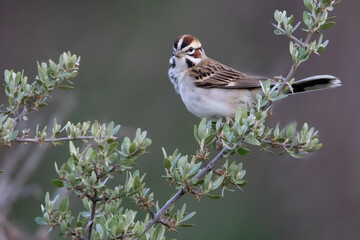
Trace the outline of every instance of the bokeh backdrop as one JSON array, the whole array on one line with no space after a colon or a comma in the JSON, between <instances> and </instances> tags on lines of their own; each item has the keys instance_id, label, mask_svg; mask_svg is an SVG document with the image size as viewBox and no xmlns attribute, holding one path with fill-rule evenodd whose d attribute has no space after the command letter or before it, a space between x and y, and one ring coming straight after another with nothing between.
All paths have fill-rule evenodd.
<instances>
[{"instance_id":1,"label":"bokeh backdrop","mask_svg":"<svg viewBox=\"0 0 360 240\"><path fill-rule=\"evenodd\" d=\"M304 8L301 0L240 0L125 1L12 1L0 0L0 69L24 70L26 75L32 80L36 74L36 61L56 60L63 51L69 51L81 56L80 73L74 81L75 90L69 91L56 91L47 108L29 115L28 127L35 128L37 123L46 124L49 119L56 117L60 123L94 120L104 122L115 121L123 126L120 134L132 136L137 127L147 130L153 142L149 154L141 158L137 167L142 172L147 172L148 184L162 206L174 191L161 177L163 173L161 146L171 152L178 147L182 153L195 153L196 143L193 137L193 126L200 121L188 112L167 77L168 61L171 54L173 41L179 35L187 33L197 36L202 43L208 56L240 70L265 76L284 75L288 72L291 61L288 51L288 38L273 35L272 23L274 9L285 10L295 15L295 21L300 19ZM360 132L359 95L360 89L359 46L360 39L358 11L360 2L343 0L332 13L338 17L336 26L325 33L325 38L330 39L330 44L321 57L313 55L296 73L295 77L300 78L315 74L334 74L343 80L342 88L290 97L275 106L273 119L268 123L274 125L279 121L284 125L296 119L301 126L304 121L318 129L324 146L321 150L302 160L260 152L241 159L247 172L248 185L244 187L244 191L226 194L226 198L216 201L205 198L198 202L190 196L184 197L189 210L198 212L192 220L196 227L181 229L169 236L179 239L315 239L320 240L357 239L360 234ZM39 239L43 230L38 228L33 219L41 214L40 206L46 191L54 192L50 179L56 178L54 162L60 164L68 158L67 146L57 147L15 144L13 149L0 149L0 169L6 170L0 177L0 239ZM59 239L56 235L50 235L48 239ZM2 92L0 98L2 102L6 99Z\"/></svg>"}]
</instances>

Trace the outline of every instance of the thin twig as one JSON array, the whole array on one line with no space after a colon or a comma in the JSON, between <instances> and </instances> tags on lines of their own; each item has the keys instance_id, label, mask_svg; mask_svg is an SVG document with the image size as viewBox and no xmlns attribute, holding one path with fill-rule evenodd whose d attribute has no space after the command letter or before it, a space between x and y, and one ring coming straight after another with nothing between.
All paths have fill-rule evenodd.
<instances>
[{"instance_id":1,"label":"thin twig","mask_svg":"<svg viewBox=\"0 0 360 240\"><path fill-rule=\"evenodd\" d=\"M14 142L23 143L50 143L67 141L80 140L84 141L87 140L92 140L95 138L92 136L81 136L77 137L70 137L52 138L43 139L37 138L27 138L17 137L13 140Z\"/></svg>"},{"instance_id":2,"label":"thin twig","mask_svg":"<svg viewBox=\"0 0 360 240\"><path fill-rule=\"evenodd\" d=\"M15 120L14 127L14 129L16 125L28 112L32 109L30 109L25 106L24 107L21 113L17 116L16 116L14 120Z\"/></svg>"},{"instance_id":3,"label":"thin twig","mask_svg":"<svg viewBox=\"0 0 360 240\"><path fill-rule=\"evenodd\" d=\"M307 42L303 42L294 36L292 35L288 35L284 29L277 25L273 23L271 23L273 26L283 34L287 36L291 39L298 44L303 47L307 47L308 46L308 42L306 43Z\"/></svg>"},{"instance_id":4,"label":"thin twig","mask_svg":"<svg viewBox=\"0 0 360 240\"><path fill-rule=\"evenodd\" d=\"M155 224L161 222L161 218L170 207L179 199L186 193L183 188L182 186L175 195L169 200L166 203L153 217L146 225L144 230L142 234L138 239L139 239ZM227 148L223 148L211 161L194 176L193 179L198 179L202 177L208 172L213 169L213 167L217 161L221 159L226 149Z\"/></svg>"},{"instance_id":5,"label":"thin twig","mask_svg":"<svg viewBox=\"0 0 360 240\"><path fill-rule=\"evenodd\" d=\"M16 202L23 197L22 193L23 189L27 188L28 180L39 167L41 164L44 155L48 149L49 145L38 148L32 148L28 145L24 146L17 145L19 146L14 146L7 151L1 162L1 168L5 171L2 175L1 173L0 190L2 197L0 201L0 210L3 216L8 217L7 215L12 212L13 207ZM62 113L58 118L60 120L67 117L73 109L69 103L73 102L73 98L72 95L65 95L64 99L54 113ZM35 237L25 236L20 239L49 239L49 234L45 234L48 230L48 226L41 226L36 230ZM41 116L34 115L34 119L30 119L29 122L25 122L23 127L32 122L38 122ZM24 235L26 234L21 227L13 223L12 226L19 229ZM0 239L3 239L5 233L0 232ZM34 190L31 194L38 195ZM49 119L48 126L52 123ZM56 116L53 116L48 119L54 118ZM20 116L18 120L20 123ZM54 195L58 195L55 192ZM60 194L61 196L65 194Z\"/></svg>"},{"instance_id":6,"label":"thin twig","mask_svg":"<svg viewBox=\"0 0 360 240\"><path fill-rule=\"evenodd\" d=\"M264 139L261 140L261 141L272 145L272 146L276 145L275 146L284 148L285 149L292 147L300 149L304 149L304 146L298 145L293 146L289 143L284 143L276 142L272 140Z\"/></svg>"},{"instance_id":7,"label":"thin twig","mask_svg":"<svg viewBox=\"0 0 360 240\"><path fill-rule=\"evenodd\" d=\"M313 33L317 31L319 29L317 28L309 29L309 30L304 42L303 42L297 38L292 35L288 35L284 29L283 29L279 26L273 23L272 24L273 26L283 34L287 36L292 40L301 46L307 48L309 47L309 43L312 37ZM288 83L291 79L295 72L295 71L299 66L301 62L297 62L293 64L286 78L284 78L281 84L278 89L279 91L280 92ZM320 12L317 16L313 16L314 20L314 22L317 22L319 17L324 11L324 9L321 9L321 14Z\"/></svg>"},{"instance_id":8,"label":"thin twig","mask_svg":"<svg viewBox=\"0 0 360 240\"><path fill-rule=\"evenodd\" d=\"M226 149L225 147L217 154L218 155L213 158L215 159L213 159L203 168L193 177L196 179L198 179L202 177L208 172L213 169L213 167L218 160L221 159Z\"/></svg>"},{"instance_id":9,"label":"thin twig","mask_svg":"<svg viewBox=\"0 0 360 240\"><path fill-rule=\"evenodd\" d=\"M152 210L147 204L146 206L147 210L149 213L152 219L153 217L154 219L155 212L154 214L154 210L153 212Z\"/></svg>"},{"instance_id":10,"label":"thin twig","mask_svg":"<svg viewBox=\"0 0 360 240\"><path fill-rule=\"evenodd\" d=\"M288 85L289 82L294 74L296 70L299 65L299 63L294 63L291 67L289 72L287 76L282 81L278 89L278 90L280 93L282 89L287 85Z\"/></svg>"},{"instance_id":11,"label":"thin twig","mask_svg":"<svg viewBox=\"0 0 360 240\"><path fill-rule=\"evenodd\" d=\"M185 193L183 190L183 188L180 188L177 193L169 200L166 203L154 216L146 225L144 230L142 234L139 238L140 239L155 223L159 222L160 219L165 213L176 201L182 197Z\"/></svg>"},{"instance_id":12,"label":"thin twig","mask_svg":"<svg viewBox=\"0 0 360 240\"><path fill-rule=\"evenodd\" d=\"M88 233L87 240L91 240L93 226L94 226L95 219L96 213L97 196L97 191L98 190L94 189L95 192L93 197L89 199L93 202L92 203L91 214L88 223Z\"/></svg>"}]
</instances>

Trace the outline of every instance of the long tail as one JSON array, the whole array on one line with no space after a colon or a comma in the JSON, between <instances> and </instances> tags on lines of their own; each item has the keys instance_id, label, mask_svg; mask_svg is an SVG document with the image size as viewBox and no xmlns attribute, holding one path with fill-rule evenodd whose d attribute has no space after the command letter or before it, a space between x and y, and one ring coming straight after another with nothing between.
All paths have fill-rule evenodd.
<instances>
[{"instance_id":1,"label":"long tail","mask_svg":"<svg viewBox=\"0 0 360 240\"><path fill-rule=\"evenodd\" d=\"M299 93L313 91L337 87L341 86L341 81L337 77L330 75L317 75L310 77L297 81L294 82L292 86L294 94L295 93Z\"/></svg>"}]
</instances>

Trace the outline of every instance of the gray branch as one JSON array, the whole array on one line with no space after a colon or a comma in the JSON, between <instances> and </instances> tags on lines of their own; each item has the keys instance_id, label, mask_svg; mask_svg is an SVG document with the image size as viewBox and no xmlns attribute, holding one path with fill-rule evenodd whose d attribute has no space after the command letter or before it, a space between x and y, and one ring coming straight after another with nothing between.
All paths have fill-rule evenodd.
<instances>
[{"instance_id":1,"label":"gray branch","mask_svg":"<svg viewBox=\"0 0 360 240\"><path fill-rule=\"evenodd\" d=\"M167 201L165 205L159 210L147 224L142 234L137 240L141 238L153 225L160 222L161 218L170 207L179 199L184 195L186 194L186 193L182 187L171 199ZM194 176L193 179L198 179L202 177L208 172L213 169L214 166L217 161L221 159L226 149L227 148L223 148L211 161Z\"/></svg>"},{"instance_id":2,"label":"gray branch","mask_svg":"<svg viewBox=\"0 0 360 240\"><path fill-rule=\"evenodd\" d=\"M37 138L27 138L17 137L13 140L14 142L23 143L51 143L67 141L77 140L81 140L83 141L88 140L92 140L95 138L92 136L80 136L78 137L70 137L52 138L43 139Z\"/></svg>"}]
</instances>

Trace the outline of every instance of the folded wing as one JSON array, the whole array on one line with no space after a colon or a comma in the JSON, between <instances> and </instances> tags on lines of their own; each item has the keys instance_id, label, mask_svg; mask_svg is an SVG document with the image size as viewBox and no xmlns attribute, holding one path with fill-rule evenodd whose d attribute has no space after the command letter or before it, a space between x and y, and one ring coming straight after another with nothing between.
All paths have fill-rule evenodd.
<instances>
[{"instance_id":1,"label":"folded wing","mask_svg":"<svg viewBox=\"0 0 360 240\"><path fill-rule=\"evenodd\" d=\"M222 64L212 59L209 58L204 60L196 66L194 66L190 73L190 76L193 77L195 85L199 87L208 88L229 88L236 89L253 88L257 88L261 87L260 83L265 81L269 78L258 76L248 75L244 73L238 71L232 68Z\"/></svg>"}]
</instances>

